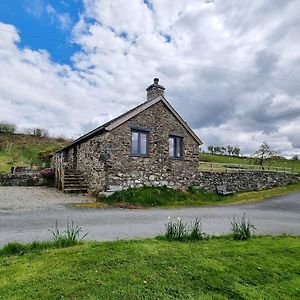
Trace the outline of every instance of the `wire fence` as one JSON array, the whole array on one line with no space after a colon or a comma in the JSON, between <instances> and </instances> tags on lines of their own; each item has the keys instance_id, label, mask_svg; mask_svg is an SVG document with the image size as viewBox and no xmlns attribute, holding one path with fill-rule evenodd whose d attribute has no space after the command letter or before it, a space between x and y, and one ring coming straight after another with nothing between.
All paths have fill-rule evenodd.
<instances>
[{"instance_id":1,"label":"wire fence","mask_svg":"<svg viewBox=\"0 0 300 300\"><path fill-rule=\"evenodd\" d=\"M270 172L276 172L293 174L293 168L286 167L282 167L268 166L242 164L226 163L204 162L200 162L200 171L217 172Z\"/></svg>"}]
</instances>

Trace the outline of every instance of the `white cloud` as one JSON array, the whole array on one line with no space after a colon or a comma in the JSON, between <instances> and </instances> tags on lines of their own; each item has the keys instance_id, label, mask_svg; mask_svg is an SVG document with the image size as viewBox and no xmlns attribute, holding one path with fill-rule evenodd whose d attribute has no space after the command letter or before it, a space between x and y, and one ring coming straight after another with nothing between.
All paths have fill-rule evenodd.
<instances>
[{"instance_id":1,"label":"white cloud","mask_svg":"<svg viewBox=\"0 0 300 300\"><path fill-rule=\"evenodd\" d=\"M72 23L72 21L68 13L59 13L54 7L49 4L47 4L45 9L48 15L50 16L51 20L54 24L57 23L58 23L60 28L63 30L68 30Z\"/></svg>"},{"instance_id":2,"label":"white cloud","mask_svg":"<svg viewBox=\"0 0 300 300\"><path fill-rule=\"evenodd\" d=\"M300 152L299 136L300 128L300 84L268 77L247 76L243 73L258 73L276 78L288 78L299 80L300 70L300 57L298 49L300 45L299 19L300 1L263 1L246 3L239 1L209 1L151 0L149 5L137 0L127 1L84 0L85 9L80 20L73 28L73 40L83 48L72 57L73 65L69 66L53 62L47 52L18 48L19 37L14 27L0 23L0 28L7 28L14 33L0 34L0 118L16 123L21 127L39 126L49 128L50 132L74 137L142 102L146 98L145 89L157 75L165 86L167 98L197 132L206 145L240 145L243 153L251 154L264 140L285 156ZM58 17L54 7L47 5L48 14ZM226 72L227 68L241 72ZM64 22L57 19L63 27ZM202 66L214 66L209 69Z\"/></svg>"}]
</instances>

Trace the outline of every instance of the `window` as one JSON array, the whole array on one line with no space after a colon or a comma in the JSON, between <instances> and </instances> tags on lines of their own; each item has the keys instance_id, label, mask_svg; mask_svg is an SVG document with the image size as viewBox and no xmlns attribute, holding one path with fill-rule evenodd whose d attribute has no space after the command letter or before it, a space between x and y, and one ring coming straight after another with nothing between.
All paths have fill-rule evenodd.
<instances>
[{"instance_id":1,"label":"window","mask_svg":"<svg viewBox=\"0 0 300 300\"><path fill-rule=\"evenodd\" d=\"M131 141L131 154L135 156L148 156L148 147L149 133L147 132L135 130L132 130Z\"/></svg>"},{"instance_id":2,"label":"window","mask_svg":"<svg viewBox=\"0 0 300 300\"><path fill-rule=\"evenodd\" d=\"M181 137L173 136L169 136L169 157L171 158L178 159L182 159L183 157L183 138Z\"/></svg>"}]
</instances>

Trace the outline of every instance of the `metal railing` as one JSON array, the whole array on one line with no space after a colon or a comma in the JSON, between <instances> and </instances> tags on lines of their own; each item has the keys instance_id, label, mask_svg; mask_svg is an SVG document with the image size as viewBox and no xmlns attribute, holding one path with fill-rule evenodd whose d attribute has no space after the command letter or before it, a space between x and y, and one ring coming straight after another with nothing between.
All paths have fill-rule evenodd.
<instances>
[{"instance_id":1,"label":"metal railing","mask_svg":"<svg viewBox=\"0 0 300 300\"><path fill-rule=\"evenodd\" d=\"M266 166L255 165L243 164L225 163L207 162L200 162L200 171L217 172L270 172L274 172L289 173L293 174L293 168L284 167Z\"/></svg>"}]
</instances>

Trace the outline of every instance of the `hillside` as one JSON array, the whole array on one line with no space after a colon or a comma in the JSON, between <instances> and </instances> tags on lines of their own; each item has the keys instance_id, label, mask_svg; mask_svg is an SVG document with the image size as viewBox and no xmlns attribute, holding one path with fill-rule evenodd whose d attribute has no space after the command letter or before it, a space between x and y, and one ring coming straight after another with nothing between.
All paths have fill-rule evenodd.
<instances>
[{"instance_id":1,"label":"hillside","mask_svg":"<svg viewBox=\"0 0 300 300\"><path fill-rule=\"evenodd\" d=\"M55 150L70 142L62 138L56 138L41 137L24 134L0 133L0 173L9 172L12 165L29 167L30 165L37 166L48 166L49 160L44 154Z\"/></svg>"},{"instance_id":2,"label":"hillside","mask_svg":"<svg viewBox=\"0 0 300 300\"><path fill-rule=\"evenodd\" d=\"M201 153L200 156L200 162L208 162L223 163L230 164L228 163L237 164L243 164L254 165L255 162L255 158L247 157L241 157L225 155L217 154ZM279 157L275 157L277 158L273 158L267 162L266 161L266 166L275 167L287 168L291 168L294 173L300 174L300 163L299 159L298 161L283 158Z\"/></svg>"}]
</instances>

